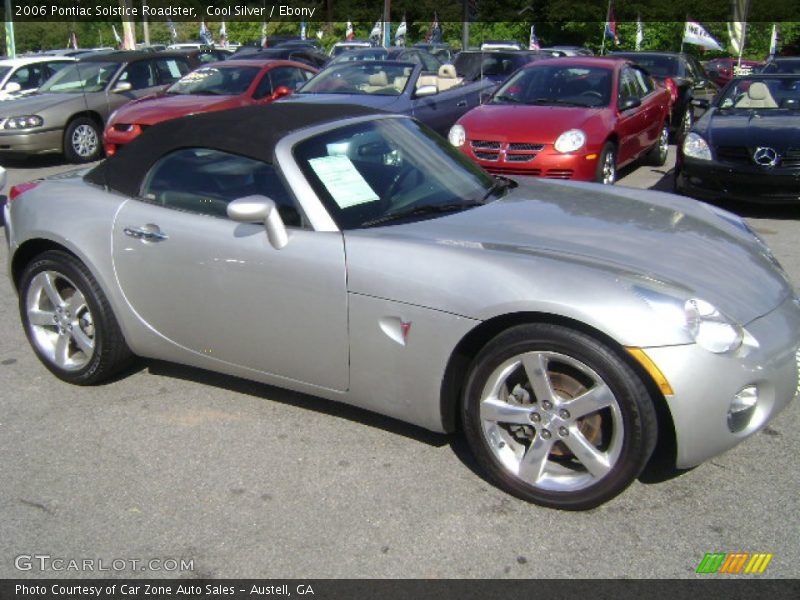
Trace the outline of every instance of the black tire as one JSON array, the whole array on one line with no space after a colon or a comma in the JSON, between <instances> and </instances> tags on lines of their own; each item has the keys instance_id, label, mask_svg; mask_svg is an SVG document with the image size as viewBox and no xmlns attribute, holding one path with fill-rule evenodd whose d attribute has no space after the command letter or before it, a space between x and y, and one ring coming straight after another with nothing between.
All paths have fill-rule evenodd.
<instances>
[{"instance_id":1,"label":"black tire","mask_svg":"<svg viewBox=\"0 0 800 600\"><path fill-rule=\"evenodd\" d=\"M628 487L644 468L657 442L657 422L654 404L643 382L619 354L597 339L567 327L548 324L528 324L513 327L498 335L483 348L471 365L462 402L462 418L466 439L479 464L500 488L522 499L544 506L567 510L591 509L611 499ZM521 362L523 355L537 374L535 364L546 365L547 378L530 378ZM551 391L552 398L538 398L532 379ZM578 397L602 400L598 403L568 403ZM543 448L539 461L526 459L535 457L534 444ZM535 479L521 475L529 465ZM501 386L497 377L505 377ZM584 458L579 460L573 448ZM577 414L569 415L570 408Z\"/></svg>"},{"instance_id":2,"label":"black tire","mask_svg":"<svg viewBox=\"0 0 800 600\"><path fill-rule=\"evenodd\" d=\"M95 121L87 117L79 117L72 120L65 130L63 143L65 159L73 163L84 163L98 160L103 155L103 147L100 129Z\"/></svg>"},{"instance_id":3,"label":"black tire","mask_svg":"<svg viewBox=\"0 0 800 600\"><path fill-rule=\"evenodd\" d=\"M653 166L663 166L666 164L668 156L669 132L669 128L667 123L664 123L660 132L659 137L656 143L648 152L645 160L646 164Z\"/></svg>"},{"instance_id":4,"label":"black tire","mask_svg":"<svg viewBox=\"0 0 800 600\"><path fill-rule=\"evenodd\" d=\"M616 145L612 142L606 142L601 151L598 161L595 177L596 182L612 185L616 182L617 176L617 152ZM608 178L607 168L613 169L613 173Z\"/></svg>"},{"instance_id":5,"label":"black tire","mask_svg":"<svg viewBox=\"0 0 800 600\"><path fill-rule=\"evenodd\" d=\"M105 295L85 265L72 255L62 251L52 250L39 255L26 266L20 278L19 307L24 330L37 356L48 369L62 380L79 385L92 385L108 379L128 364L133 358Z\"/></svg>"},{"instance_id":6,"label":"black tire","mask_svg":"<svg viewBox=\"0 0 800 600\"><path fill-rule=\"evenodd\" d=\"M681 143L691 129L694 123L694 115L690 101L682 115L680 123L675 136L677 143Z\"/></svg>"}]
</instances>

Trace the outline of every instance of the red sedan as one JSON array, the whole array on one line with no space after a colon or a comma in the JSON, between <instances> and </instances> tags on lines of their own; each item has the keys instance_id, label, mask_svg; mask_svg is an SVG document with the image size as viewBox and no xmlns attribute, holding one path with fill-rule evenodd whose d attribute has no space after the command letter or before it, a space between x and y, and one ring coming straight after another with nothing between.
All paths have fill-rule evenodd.
<instances>
[{"instance_id":1,"label":"red sedan","mask_svg":"<svg viewBox=\"0 0 800 600\"><path fill-rule=\"evenodd\" d=\"M104 134L106 155L113 155L119 147L133 140L147 127L163 121L191 114L215 111L270 102L293 91L297 86L311 78L318 70L308 65L293 61L261 59L242 59L214 63L199 68L184 76L160 94L148 96L124 105L109 117Z\"/></svg>"},{"instance_id":2,"label":"red sedan","mask_svg":"<svg viewBox=\"0 0 800 600\"><path fill-rule=\"evenodd\" d=\"M577 57L537 61L515 72L493 95L489 102L466 113L450 130L449 140L492 174L539 176L556 179L570 179L614 183L619 168L643 157L657 165L664 165L667 157L671 100L669 91L655 82L645 71L630 61L612 58Z\"/></svg>"}]
</instances>

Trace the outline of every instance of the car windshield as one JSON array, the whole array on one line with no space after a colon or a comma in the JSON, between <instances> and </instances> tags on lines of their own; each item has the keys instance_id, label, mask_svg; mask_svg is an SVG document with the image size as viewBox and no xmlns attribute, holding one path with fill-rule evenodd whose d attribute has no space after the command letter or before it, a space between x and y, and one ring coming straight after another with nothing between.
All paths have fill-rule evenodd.
<instances>
[{"instance_id":1,"label":"car windshield","mask_svg":"<svg viewBox=\"0 0 800 600\"><path fill-rule=\"evenodd\" d=\"M678 61L675 56L665 55L642 55L634 53L632 54L621 54L619 55L630 59L640 66L648 71L651 75L659 77L670 77L681 76L682 74L678 72Z\"/></svg>"},{"instance_id":2,"label":"car windshield","mask_svg":"<svg viewBox=\"0 0 800 600\"><path fill-rule=\"evenodd\" d=\"M431 217L477 206L490 197L497 183L461 153L425 126L409 119L387 118L342 127L315 136L298 144L294 149L295 160L341 230L349 230Z\"/></svg>"},{"instance_id":3,"label":"car windshield","mask_svg":"<svg viewBox=\"0 0 800 600\"><path fill-rule=\"evenodd\" d=\"M188 95L241 95L248 89L260 70L259 67L242 66L228 67L217 66L200 68L187 74L167 89L167 94Z\"/></svg>"},{"instance_id":4,"label":"car windshield","mask_svg":"<svg viewBox=\"0 0 800 600\"><path fill-rule=\"evenodd\" d=\"M330 61L330 65L335 64L358 61L381 60L387 59L388 53L384 48L377 48L376 49L354 50L343 52Z\"/></svg>"},{"instance_id":5,"label":"car windshield","mask_svg":"<svg viewBox=\"0 0 800 600\"><path fill-rule=\"evenodd\" d=\"M766 110L787 109L796 110L800 109L800 76L796 77L778 77L774 78L760 77L751 77L733 80L723 91L717 101L717 105L720 109L731 110Z\"/></svg>"},{"instance_id":6,"label":"car windshield","mask_svg":"<svg viewBox=\"0 0 800 600\"><path fill-rule=\"evenodd\" d=\"M298 93L305 94L323 93L328 94L357 94L398 96L403 92L410 77L413 69L412 65L406 64L389 64L385 63L375 64L368 62L357 62L338 65L326 69L308 82Z\"/></svg>"},{"instance_id":7,"label":"car windshield","mask_svg":"<svg viewBox=\"0 0 800 600\"><path fill-rule=\"evenodd\" d=\"M60 70L39 88L39 92L64 93L85 93L102 91L122 64L114 62L76 62Z\"/></svg>"},{"instance_id":8,"label":"car windshield","mask_svg":"<svg viewBox=\"0 0 800 600\"><path fill-rule=\"evenodd\" d=\"M519 71L497 90L490 101L493 104L561 105L583 107L600 107L609 105L611 95L612 73L610 69L598 67L568 66L554 64L532 66Z\"/></svg>"},{"instance_id":9,"label":"car windshield","mask_svg":"<svg viewBox=\"0 0 800 600\"><path fill-rule=\"evenodd\" d=\"M461 52L456 56L454 63L458 76L473 80L488 76L497 77L506 77L522 65L535 59L523 53L491 52Z\"/></svg>"},{"instance_id":10,"label":"car windshield","mask_svg":"<svg viewBox=\"0 0 800 600\"><path fill-rule=\"evenodd\" d=\"M768 63L764 68L762 72L765 73L777 73L796 74L800 74L800 59L796 60L780 60Z\"/></svg>"}]
</instances>

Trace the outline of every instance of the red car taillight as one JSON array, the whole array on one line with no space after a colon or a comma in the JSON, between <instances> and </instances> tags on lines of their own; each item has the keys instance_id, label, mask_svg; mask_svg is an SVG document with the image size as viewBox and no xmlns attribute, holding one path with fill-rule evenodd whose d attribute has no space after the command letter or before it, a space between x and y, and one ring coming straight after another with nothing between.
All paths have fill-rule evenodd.
<instances>
[{"instance_id":1,"label":"red car taillight","mask_svg":"<svg viewBox=\"0 0 800 600\"><path fill-rule=\"evenodd\" d=\"M38 181L33 181L15 185L10 188L8 200L12 201L25 192L38 186L40 182Z\"/></svg>"},{"instance_id":2,"label":"red car taillight","mask_svg":"<svg viewBox=\"0 0 800 600\"><path fill-rule=\"evenodd\" d=\"M671 97L671 101L673 104L677 101L678 95L678 89L676 84L672 78L666 77L664 83L669 92Z\"/></svg>"}]
</instances>

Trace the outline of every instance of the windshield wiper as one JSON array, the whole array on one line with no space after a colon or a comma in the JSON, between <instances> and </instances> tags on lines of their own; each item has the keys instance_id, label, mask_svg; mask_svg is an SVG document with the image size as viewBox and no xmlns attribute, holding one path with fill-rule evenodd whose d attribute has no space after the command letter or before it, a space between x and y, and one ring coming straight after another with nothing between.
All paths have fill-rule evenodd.
<instances>
[{"instance_id":1,"label":"windshield wiper","mask_svg":"<svg viewBox=\"0 0 800 600\"><path fill-rule=\"evenodd\" d=\"M527 103L530 104L541 104L545 105L550 104L556 105L575 106L586 107L587 105L580 103L572 101L564 100L556 98L537 98Z\"/></svg>"},{"instance_id":2,"label":"windshield wiper","mask_svg":"<svg viewBox=\"0 0 800 600\"><path fill-rule=\"evenodd\" d=\"M393 212L365 222L360 225L363 227L374 226L410 217L451 212L456 212L483 205L485 203L473 200L460 202L435 205L426 205Z\"/></svg>"},{"instance_id":3,"label":"windshield wiper","mask_svg":"<svg viewBox=\"0 0 800 600\"><path fill-rule=\"evenodd\" d=\"M506 190L517 186L516 182L508 178L500 176L495 176L495 180L493 184L483 196L480 203L483 204L493 195L500 195L500 193Z\"/></svg>"},{"instance_id":4,"label":"windshield wiper","mask_svg":"<svg viewBox=\"0 0 800 600\"><path fill-rule=\"evenodd\" d=\"M511 96L505 95L499 95L492 98L492 102L497 101L513 103L524 103L521 99Z\"/></svg>"}]
</instances>

